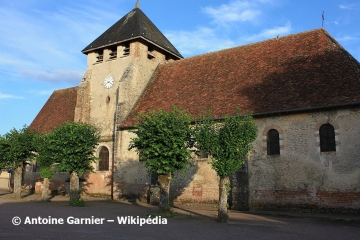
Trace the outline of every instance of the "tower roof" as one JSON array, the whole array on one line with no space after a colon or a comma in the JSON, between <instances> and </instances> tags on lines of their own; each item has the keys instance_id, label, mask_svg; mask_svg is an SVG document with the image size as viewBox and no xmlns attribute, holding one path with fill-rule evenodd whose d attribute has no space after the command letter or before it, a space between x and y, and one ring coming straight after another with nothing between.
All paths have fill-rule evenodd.
<instances>
[{"instance_id":1,"label":"tower roof","mask_svg":"<svg viewBox=\"0 0 360 240\"><path fill-rule=\"evenodd\" d=\"M137 4L135 8L117 22L91 43L84 49L82 51L83 53L87 53L94 50L113 45L130 40L134 39L141 38L151 43L169 53L179 58L184 58L180 53L160 31L142 11Z\"/></svg>"}]
</instances>

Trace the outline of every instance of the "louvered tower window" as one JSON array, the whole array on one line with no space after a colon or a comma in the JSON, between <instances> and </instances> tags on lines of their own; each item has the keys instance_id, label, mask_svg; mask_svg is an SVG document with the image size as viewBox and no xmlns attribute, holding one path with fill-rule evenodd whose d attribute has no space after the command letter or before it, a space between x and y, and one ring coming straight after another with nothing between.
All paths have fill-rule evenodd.
<instances>
[{"instance_id":1,"label":"louvered tower window","mask_svg":"<svg viewBox=\"0 0 360 240\"><path fill-rule=\"evenodd\" d=\"M277 130L273 129L272 129L268 131L267 136L267 155L279 155L280 153L280 144L279 133Z\"/></svg>"},{"instance_id":2,"label":"louvered tower window","mask_svg":"<svg viewBox=\"0 0 360 240\"><path fill-rule=\"evenodd\" d=\"M330 124L329 123L327 124L323 124L320 128L319 132L320 138L320 148L321 152L327 152L336 151L335 132L335 131L334 127Z\"/></svg>"},{"instance_id":3,"label":"louvered tower window","mask_svg":"<svg viewBox=\"0 0 360 240\"><path fill-rule=\"evenodd\" d=\"M98 165L98 171L108 171L109 169L109 151L106 147L102 147L99 153L99 157L100 159Z\"/></svg>"},{"instance_id":4,"label":"louvered tower window","mask_svg":"<svg viewBox=\"0 0 360 240\"><path fill-rule=\"evenodd\" d=\"M98 63L103 62L103 50L101 50L97 52L97 57L96 55L97 61L96 62Z\"/></svg>"},{"instance_id":5,"label":"louvered tower window","mask_svg":"<svg viewBox=\"0 0 360 240\"><path fill-rule=\"evenodd\" d=\"M124 46L123 52L123 56L127 56L130 55L130 43L126 43Z\"/></svg>"},{"instance_id":6,"label":"louvered tower window","mask_svg":"<svg viewBox=\"0 0 360 240\"><path fill-rule=\"evenodd\" d=\"M110 55L109 58L112 59L116 59L117 57L117 46L116 46L111 49L109 50L111 50L109 54Z\"/></svg>"}]
</instances>

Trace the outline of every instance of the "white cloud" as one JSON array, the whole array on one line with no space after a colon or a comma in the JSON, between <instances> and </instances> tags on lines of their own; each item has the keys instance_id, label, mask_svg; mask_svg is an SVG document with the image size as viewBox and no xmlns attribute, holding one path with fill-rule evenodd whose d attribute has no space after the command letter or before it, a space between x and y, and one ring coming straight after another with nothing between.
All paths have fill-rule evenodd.
<instances>
[{"instance_id":1,"label":"white cloud","mask_svg":"<svg viewBox=\"0 0 360 240\"><path fill-rule=\"evenodd\" d=\"M80 79L78 71L83 72L86 68L86 58L80 51L85 47L118 19L118 12L114 11L109 11L96 5L91 7L85 4L77 4L76 2L65 7L61 5L58 9L40 10L45 8L40 7L38 9L34 6L26 11L19 10L9 7L0 6L0 24L1 28L0 49L0 73L3 72L11 71L13 75L26 75L40 80L54 82L56 81L78 83ZM58 69L69 69L69 71L57 70Z\"/></svg>"},{"instance_id":2,"label":"white cloud","mask_svg":"<svg viewBox=\"0 0 360 240\"><path fill-rule=\"evenodd\" d=\"M21 96L17 96L10 94L6 94L0 93L0 99L23 99L25 98Z\"/></svg>"},{"instance_id":3,"label":"white cloud","mask_svg":"<svg viewBox=\"0 0 360 240\"><path fill-rule=\"evenodd\" d=\"M346 5L342 4L338 7L341 9L348 10L356 10L357 8L356 4L350 4Z\"/></svg>"},{"instance_id":4,"label":"white cloud","mask_svg":"<svg viewBox=\"0 0 360 240\"><path fill-rule=\"evenodd\" d=\"M256 3L258 1L235 1L228 4L224 4L220 6L216 7L211 7L209 6L202 9L204 13L208 14L212 18L214 19L213 22L219 25L224 25L230 22L241 22L252 21L256 19L261 13Z\"/></svg>"},{"instance_id":5,"label":"white cloud","mask_svg":"<svg viewBox=\"0 0 360 240\"><path fill-rule=\"evenodd\" d=\"M54 91L55 90L30 90L26 92L33 94L34 95L43 96L47 96L51 95Z\"/></svg>"},{"instance_id":6,"label":"white cloud","mask_svg":"<svg viewBox=\"0 0 360 240\"><path fill-rule=\"evenodd\" d=\"M56 82L66 82L70 83L77 84L79 83L83 75L83 73L79 71L69 70L53 70L52 72L40 71L32 70L26 69L28 70L22 70L21 73L24 77L28 77L34 79L42 81L55 83Z\"/></svg>"},{"instance_id":7,"label":"white cloud","mask_svg":"<svg viewBox=\"0 0 360 240\"><path fill-rule=\"evenodd\" d=\"M344 36L336 39L338 40L337 41L342 42L355 41L360 39L355 37L349 36Z\"/></svg>"},{"instance_id":8,"label":"white cloud","mask_svg":"<svg viewBox=\"0 0 360 240\"><path fill-rule=\"evenodd\" d=\"M226 48L232 47L236 44L233 41L225 37L222 37L216 33L216 30L209 28L201 27L193 31L172 31L165 33L166 37L171 41L184 56L189 56L201 53L214 51Z\"/></svg>"},{"instance_id":9,"label":"white cloud","mask_svg":"<svg viewBox=\"0 0 360 240\"><path fill-rule=\"evenodd\" d=\"M279 35L285 35L290 33L292 29L291 24L289 21L280 26L270 27L266 28L267 24L257 24L250 29L249 28L249 22L254 23L258 21L263 21L262 16L262 9L263 9L269 6L265 4L273 4L274 0L256 0L252 1L242 0L238 0L230 3L221 5L216 7L210 6L203 8L202 11L210 16L213 20L208 24L212 23L214 27L209 27L205 25L198 27L194 30L190 31L168 31L165 33L166 37L170 40L185 57L191 56L204 53L216 51L245 44L256 41L275 37Z\"/></svg>"},{"instance_id":10,"label":"white cloud","mask_svg":"<svg viewBox=\"0 0 360 240\"><path fill-rule=\"evenodd\" d=\"M288 22L283 26L279 26L268 29L263 30L258 34L256 34L252 36L246 37L247 41L256 41L264 39L274 38L274 37L286 35L290 33L292 28L290 22Z\"/></svg>"}]
</instances>

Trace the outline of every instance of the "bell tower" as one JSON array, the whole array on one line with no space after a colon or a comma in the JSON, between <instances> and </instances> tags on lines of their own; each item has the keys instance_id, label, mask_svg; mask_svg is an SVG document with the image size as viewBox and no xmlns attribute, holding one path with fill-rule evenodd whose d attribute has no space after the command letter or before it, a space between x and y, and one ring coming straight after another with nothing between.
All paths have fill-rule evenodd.
<instances>
[{"instance_id":1,"label":"bell tower","mask_svg":"<svg viewBox=\"0 0 360 240\"><path fill-rule=\"evenodd\" d=\"M158 65L171 61L182 59L183 57L142 11L138 0L134 8L81 51L87 55L87 69L77 89L77 100L74 119L75 122L85 122L95 125L101 135L95 154L101 160L93 165L95 172L88 175L87 182L92 188L84 188L89 193L105 194L113 196L114 165L119 157L117 150L121 142L117 128L125 119L132 109L144 90Z\"/></svg>"},{"instance_id":2,"label":"bell tower","mask_svg":"<svg viewBox=\"0 0 360 240\"><path fill-rule=\"evenodd\" d=\"M139 0L133 9L81 51L87 55L87 69L79 86L78 91L77 103L74 120L95 124L101 132L102 137L109 139L113 136L115 123L120 124L131 110L146 86L157 66L167 62L181 59L183 57L169 41L142 11L140 8Z\"/></svg>"}]
</instances>

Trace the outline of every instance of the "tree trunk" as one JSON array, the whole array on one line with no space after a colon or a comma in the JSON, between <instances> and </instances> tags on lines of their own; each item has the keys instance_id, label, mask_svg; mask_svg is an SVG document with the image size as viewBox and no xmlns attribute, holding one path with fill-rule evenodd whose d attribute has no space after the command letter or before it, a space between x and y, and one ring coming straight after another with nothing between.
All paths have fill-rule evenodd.
<instances>
[{"instance_id":1,"label":"tree trunk","mask_svg":"<svg viewBox=\"0 0 360 240\"><path fill-rule=\"evenodd\" d=\"M229 185L230 183L228 175L227 177L221 178L220 177L219 188L219 198L218 217L218 221L221 222L227 222L229 215L228 217L227 207L228 191Z\"/></svg>"},{"instance_id":2,"label":"tree trunk","mask_svg":"<svg viewBox=\"0 0 360 240\"><path fill-rule=\"evenodd\" d=\"M80 196L79 187L79 178L76 172L73 171L70 175L70 205L72 205L72 202L75 200L79 200Z\"/></svg>"},{"instance_id":3,"label":"tree trunk","mask_svg":"<svg viewBox=\"0 0 360 240\"><path fill-rule=\"evenodd\" d=\"M166 175L160 175L158 176L158 180L160 187L160 201L158 206L158 210L161 212L169 211L170 210L169 199L170 182L171 178L171 173L170 173Z\"/></svg>"},{"instance_id":4,"label":"tree trunk","mask_svg":"<svg viewBox=\"0 0 360 240\"><path fill-rule=\"evenodd\" d=\"M14 171L14 195L16 199L20 199L21 198L22 180L23 163L22 161Z\"/></svg>"},{"instance_id":5,"label":"tree trunk","mask_svg":"<svg viewBox=\"0 0 360 240\"><path fill-rule=\"evenodd\" d=\"M44 178L42 187L41 188L42 195L41 198L42 201L47 201L49 199L49 195L48 193L50 182L48 178Z\"/></svg>"}]
</instances>

